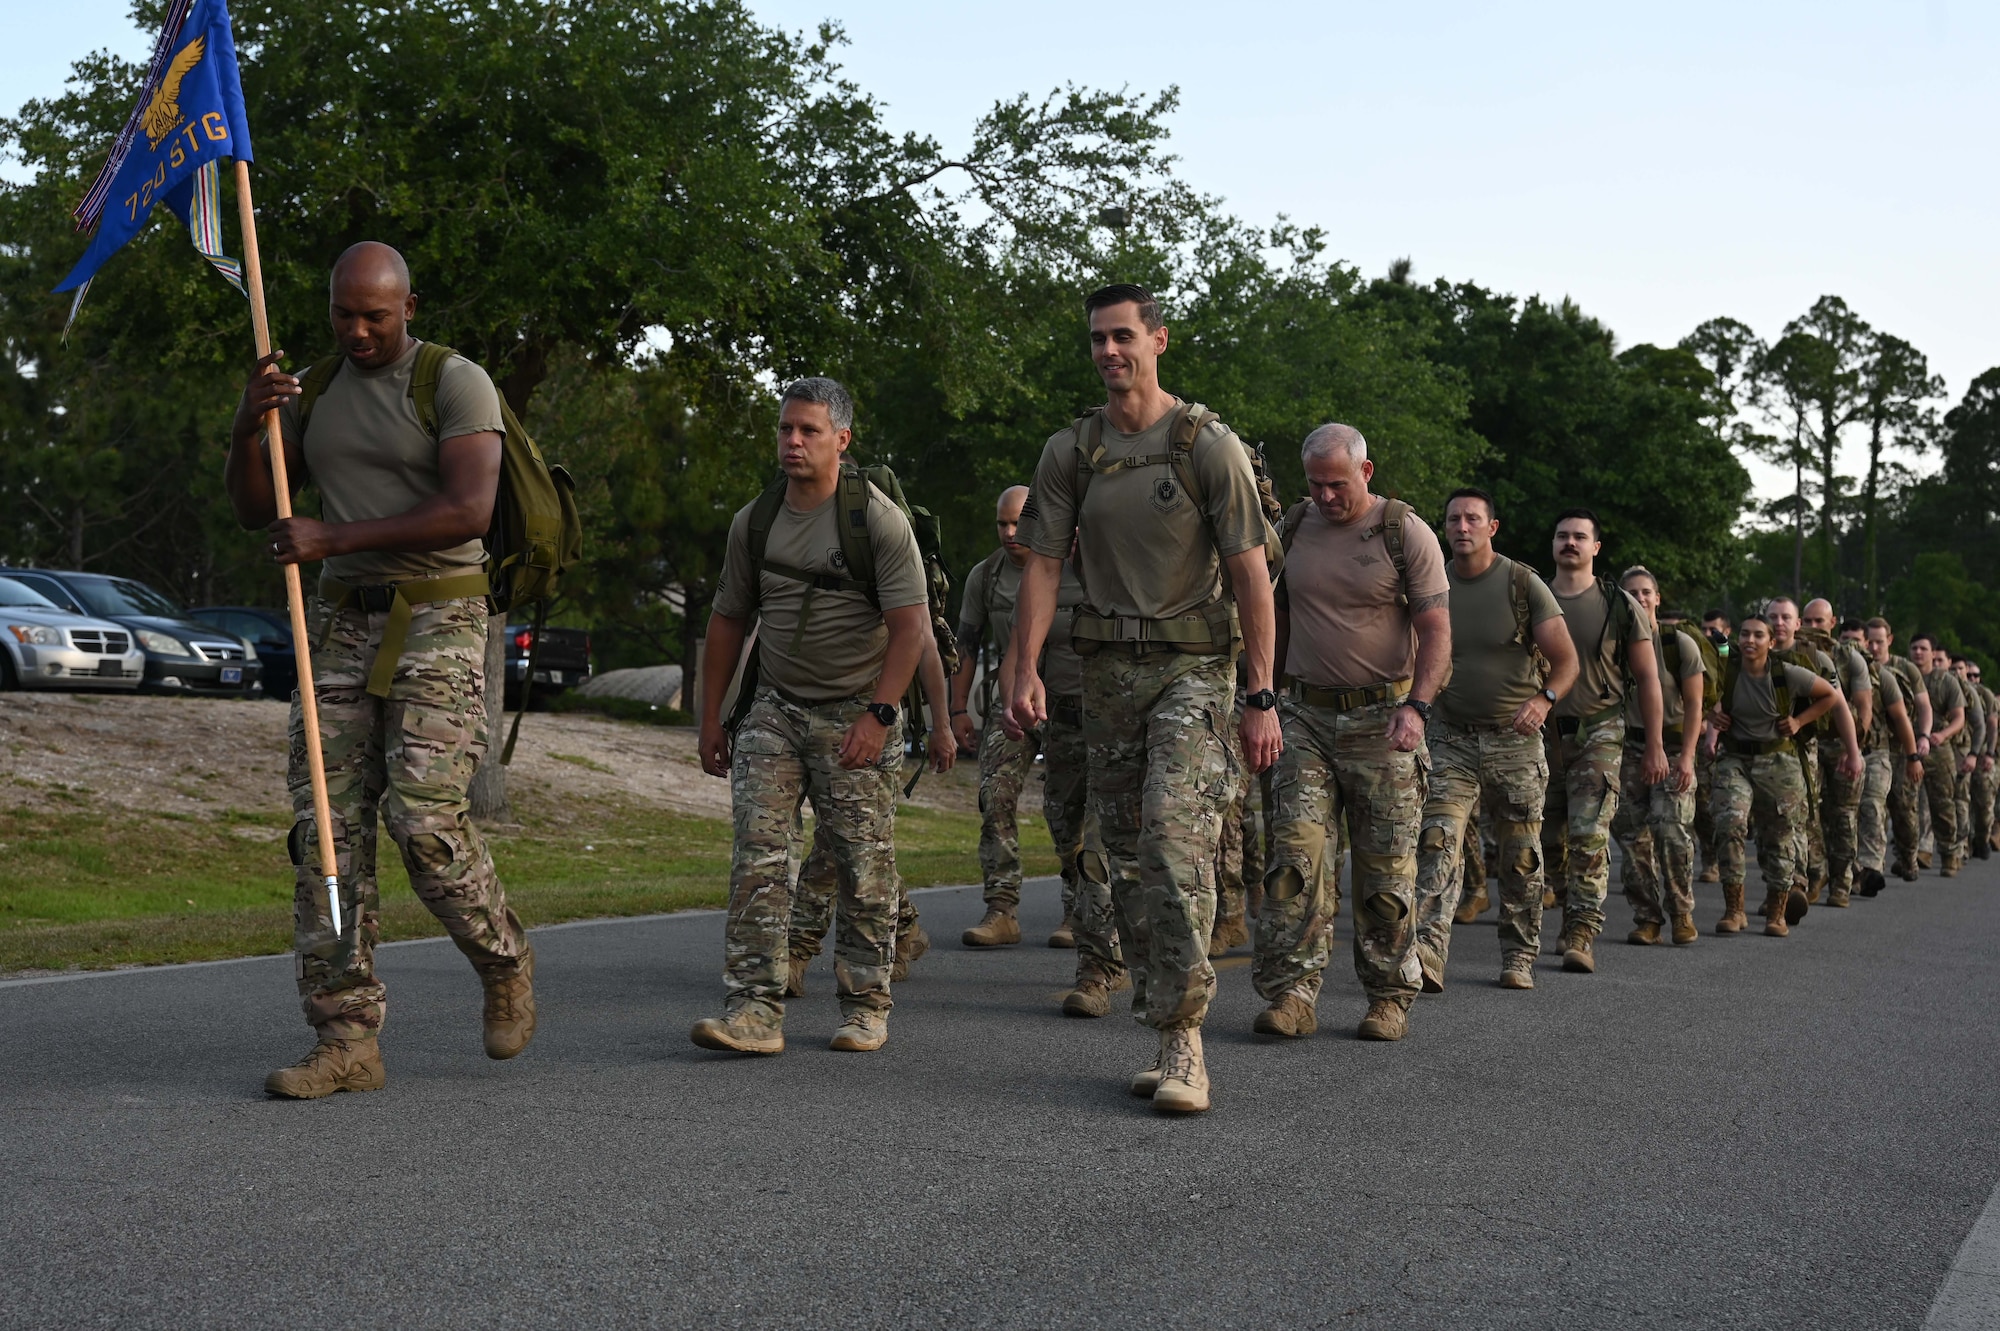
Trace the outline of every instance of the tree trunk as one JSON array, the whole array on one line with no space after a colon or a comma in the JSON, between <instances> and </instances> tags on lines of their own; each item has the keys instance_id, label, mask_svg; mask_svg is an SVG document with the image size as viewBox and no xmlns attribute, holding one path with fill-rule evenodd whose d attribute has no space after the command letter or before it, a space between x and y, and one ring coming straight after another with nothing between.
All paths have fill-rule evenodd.
<instances>
[{"instance_id":1,"label":"tree trunk","mask_svg":"<svg viewBox=\"0 0 2000 1331\"><path fill-rule=\"evenodd\" d=\"M1803 519L1806 506L1806 498L1803 491L1803 453L1795 441L1794 451L1795 473L1795 493L1794 522L1795 534L1793 599L1803 604L1803 558L1804 546Z\"/></svg>"},{"instance_id":2,"label":"tree trunk","mask_svg":"<svg viewBox=\"0 0 2000 1331\"><path fill-rule=\"evenodd\" d=\"M485 664L486 698L489 721L488 752L476 770L469 788L470 811L474 818L493 823L507 823L513 821L506 791L504 768L499 759L505 740L505 724L508 719L505 707L506 616L497 614L490 619Z\"/></svg>"},{"instance_id":3,"label":"tree trunk","mask_svg":"<svg viewBox=\"0 0 2000 1331\"><path fill-rule=\"evenodd\" d=\"M696 685L700 668L700 656L706 628L708 602L705 598L697 599L697 594L692 588L683 586L683 607L680 641L683 676L679 705L682 711L695 712Z\"/></svg>"},{"instance_id":4,"label":"tree trunk","mask_svg":"<svg viewBox=\"0 0 2000 1331\"><path fill-rule=\"evenodd\" d=\"M1879 418L1872 424L1869 451L1869 461L1864 494L1864 602L1866 615L1871 616L1881 613L1878 597L1879 567L1876 529L1882 428Z\"/></svg>"},{"instance_id":5,"label":"tree trunk","mask_svg":"<svg viewBox=\"0 0 2000 1331\"><path fill-rule=\"evenodd\" d=\"M1819 576L1825 581L1821 591L1835 604L1839 603L1840 581L1837 564L1835 523L1836 483L1835 473L1838 431L1829 403L1822 405L1822 421L1820 435L1820 468L1822 475L1820 526L1822 565Z\"/></svg>"}]
</instances>

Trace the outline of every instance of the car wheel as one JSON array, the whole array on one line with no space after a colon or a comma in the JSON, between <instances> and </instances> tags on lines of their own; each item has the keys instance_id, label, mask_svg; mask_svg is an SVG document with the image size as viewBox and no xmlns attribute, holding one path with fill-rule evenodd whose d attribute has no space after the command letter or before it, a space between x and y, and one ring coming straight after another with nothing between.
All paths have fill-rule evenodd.
<instances>
[{"instance_id":1,"label":"car wheel","mask_svg":"<svg viewBox=\"0 0 2000 1331\"><path fill-rule=\"evenodd\" d=\"M0 647L0 691L13 691L21 687L11 653Z\"/></svg>"}]
</instances>

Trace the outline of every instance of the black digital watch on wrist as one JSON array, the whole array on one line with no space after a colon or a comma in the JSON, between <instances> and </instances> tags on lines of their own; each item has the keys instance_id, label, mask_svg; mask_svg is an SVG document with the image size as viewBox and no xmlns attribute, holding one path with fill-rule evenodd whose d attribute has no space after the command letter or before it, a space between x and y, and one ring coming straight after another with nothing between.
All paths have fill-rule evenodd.
<instances>
[{"instance_id":1,"label":"black digital watch on wrist","mask_svg":"<svg viewBox=\"0 0 2000 1331\"><path fill-rule=\"evenodd\" d=\"M1247 694L1244 700L1246 706L1263 711L1269 711L1277 707L1278 697L1274 691L1268 688Z\"/></svg>"},{"instance_id":2,"label":"black digital watch on wrist","mask_svg":"<svg viewBox=\"0 0 2000 1331\"><path fill-rule=\"evenodd\" d=\"M1427 723L1431 716L1433 706L1429 703L1412 697L1405 697L1401 702L1401 706L1407 707L1416 712L1420 719Z\"/></svg>"},{"instance_id":3,"label":"black digital watch on wrist","mask_svg":"<svg viewBox=\"0 0 2000 1331\"><path fill-rule=\"evenodd\" d=\"M1539 691L1539 695L1546 700L1551 707L1555 706L1559 699L1555 692L1551 689L1545 687Z\"/></svg>"},{"instance_id":4,"label":"black digital watch on wrist","mask_svg":"<svg viewBox=\"0 0 2000 1331\"><path fill-rule=\"evenodd\" d=\"M866 709L868 713L882 725L885 729L893 727L897 722L899 714L897 707L891 704L875 702L868 705Z\"/></svg>"}]
</instances>

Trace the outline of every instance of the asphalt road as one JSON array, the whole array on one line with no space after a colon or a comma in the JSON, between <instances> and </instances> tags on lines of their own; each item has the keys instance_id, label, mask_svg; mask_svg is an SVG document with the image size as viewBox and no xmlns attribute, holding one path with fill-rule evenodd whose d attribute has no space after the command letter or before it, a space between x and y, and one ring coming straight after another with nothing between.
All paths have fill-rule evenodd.
<instances>
[{"instance_id":1,"label":"asphalt road","mask_svg":"<svg viewBox=\"0 0 2000 1331\"><path fill-rule=\"evenodd\" d=\"M476 981L449 945L391 946L380 957L392 993L386 1090L307 1104L266 1101L260 1079L306 1044L283 958L0 988L0 1327L241 1325L815 1327L1919 1327L2000 1174L2000 1078L1993 1032L2000 1001L2000 865L1978 865L1836 911L1817 907L1789 940L1712 937L1682 949L1604 944L1597 976L1565 976L1545 957L1535 992L1500 991L1492 920L1460 931L1449 992L1421 1001L1399 1046L1352 1040L1363 1005L1342 948L1313 1039L1268 1045L1248 1033L1257 1006L1240 949L1226 970L1207 1038L1216 1109L1194 1120L1162 1120L1123 1090L1152 1038L1128 1019L1064 1020L1057 1007L1073 955L1037 946L969 953L953 941L979 910L966 889L920 896L937 947L899 991L890 1045L875 1056L826 1051L837 1018L827 961L817 962L780 1059L736 1059L694 1049L686 1028L719 1008L720 917L704 914L537 930L543 1025L534 1048L510 1065L480 1055ZM1036 939L1056 923L1054 889L1031 885L1024 923ZM1697 920L1712 925L1720 897L1705 887ZM1614 894L1613 940L1628 923Z\"/></svg>"}]
</instances>

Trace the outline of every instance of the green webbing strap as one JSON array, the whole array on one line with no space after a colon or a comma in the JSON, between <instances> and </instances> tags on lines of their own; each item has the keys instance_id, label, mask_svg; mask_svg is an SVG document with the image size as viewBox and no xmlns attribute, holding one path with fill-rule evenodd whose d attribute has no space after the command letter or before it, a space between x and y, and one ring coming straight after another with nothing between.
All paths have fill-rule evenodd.
<instances>
[{"instance_id":1,"label":"green webbing strap","mask_svg":"<svg viewBox=\"0 0 2000 1331\"><path fill-rule=\"evenodd\" d=\"M1072 619L1072 639L1103 643L1146 643L1211 650L1224 650L1234 638L1234 608L1226 603L1217 603L1227 613L1210 616L1199 613L1168 619L1155 619L1133 616L1102 616L1078 606Z\"/></svg>"},{"instance_id":2,"label":"green webbing strap","mask_svg":"<svg viewBox=\"0 0 2000 1331\"><path fill-rule=\"evenodd\" d=\"M405 645L413 606L488 595L490 589L486 573L480 572L396 584L388 612L389 616L365 690L369 695L386 699ZM336 613L357 603L361 589L322 574L321 586L336 593L333 602Z\"/></svg>"}]
</instances>

